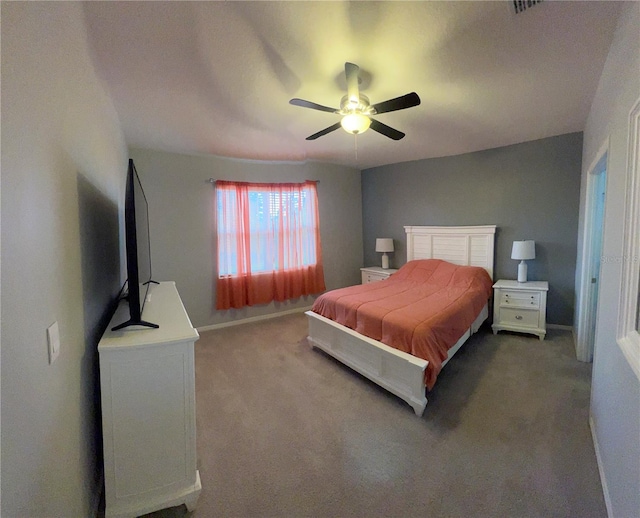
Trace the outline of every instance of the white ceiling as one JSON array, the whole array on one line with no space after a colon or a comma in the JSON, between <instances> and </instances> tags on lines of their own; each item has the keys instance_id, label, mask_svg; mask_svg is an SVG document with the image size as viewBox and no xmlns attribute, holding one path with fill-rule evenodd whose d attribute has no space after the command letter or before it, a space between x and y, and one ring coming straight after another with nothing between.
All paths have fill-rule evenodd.
<instances>
[{"instance_id":1,"label":"white ceiling","mask_svg":"<svg viewBox=\"0 0 640 518\"><path fill-rule=\"evenodd\" d=\"M85 2L88 41L96 68L114 100L128 144L133 147L264 160L318 160L364 168L391 163L469 152L583 130L612 37L620 7L618 2L563 2L547 0L516 15L510 0L494 2ZM377 116L377 120L408 134L403 140L393 141L371 130L357 137L357 158L355 137L340 129L311 142L304 138L339 121L339 115L292 106L288 100L297 97L336 108L345 92L344 61L361 66L361 90L373 104L414 91L423 99L420 106Z\"/></svg>"}]
</instances>

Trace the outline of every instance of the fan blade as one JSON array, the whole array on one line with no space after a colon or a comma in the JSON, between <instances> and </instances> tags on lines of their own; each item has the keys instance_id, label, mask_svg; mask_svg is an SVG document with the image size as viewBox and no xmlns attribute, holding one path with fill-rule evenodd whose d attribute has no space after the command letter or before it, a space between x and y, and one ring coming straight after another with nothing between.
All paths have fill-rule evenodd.
<instances>
[{"instance_id":1,"label":"fan blade","mask_svg":"<svg viewBox=\"0 0 640 518\"><path fill-rule=\"evenodd\" d=\"M341 123L339 122L335 124L316 133L306 138L306 140L314 140L320 137L336 130L340 128L341 127Z\"/></svg>"},{"instance_id":2,"label":"fan blade","mask_svg":"<svg viewBox=\"0 0 640 518\"><path fill-rule=\"evenodd\" d=\"M308 108L332 113L336 113L338 110L315 103L301 99L297 98L293 98L288 102L292 105Z\"/></svg>"},{"instance_id":3,"label":"fan blade","mask_svg":"<svg viewBox=\"0 0 640 518\"><path fill-rule=\"evenodd\" d=\"M375 131L384 135L394 140L398 140L402 139L405 135L405 134L372 118L370 128Z\"/></svg>"},{"instance_id":4,"label":"fan blade","mask_svg":"<svg viewBox=\"0 0 640 518\"><path fill-rule=\"evenodd\" d=\"M418 95L414 92L408 94L373 105L372 108L375 109L375 113L378 114L394 111L405 109L419 105L421 101Z\"/></svg>"},{"instance_id":5,"label":"fan blade","mask_svg":"<svg viewBox=\"0 0 640 518\"><path fill-rule=\"evenodd\" d=\"M345 62L345 73L347 85L347 91L349 102L355 105L359 104L360 101L358 81L359 67L353 63Z\"/></svg>"}]
</instances>

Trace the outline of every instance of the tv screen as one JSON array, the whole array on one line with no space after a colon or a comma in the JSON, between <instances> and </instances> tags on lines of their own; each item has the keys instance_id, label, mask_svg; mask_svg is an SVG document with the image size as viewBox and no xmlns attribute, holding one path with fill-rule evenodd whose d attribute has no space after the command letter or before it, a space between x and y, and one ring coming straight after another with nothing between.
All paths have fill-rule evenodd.
<instances>
[{"instance_id":1,"label":"tv screen","mask_svg":"<svg viewBox=\"0 0 640 518\"><path fill-rule=\"evenodd\" d=\"M113 331L130 326L142 326L156 328L160 326L143 320L142 316L150 284L155 283L152 279L149 226L148 207L147 200L133 160L129 159L126 184L125 201L125 234L127 269L127 285L128 291L126 296L129 307L129 320L114 327Z\"/></svg>"},{"instance_id":2,"label":"tv screen","mask_svg":"<svg viewBox=\"0 0 640 518\"><path fill-rule=\"evenodd\" d=\"M135 207L136 247L135 248L137 256L137 267L140 301L140 310L142 314L151 279L151 262L149 232L148 205L140 180L132 160L130 160L130 167L133 171L133 183Z\"/></svg>"}]
</instances>

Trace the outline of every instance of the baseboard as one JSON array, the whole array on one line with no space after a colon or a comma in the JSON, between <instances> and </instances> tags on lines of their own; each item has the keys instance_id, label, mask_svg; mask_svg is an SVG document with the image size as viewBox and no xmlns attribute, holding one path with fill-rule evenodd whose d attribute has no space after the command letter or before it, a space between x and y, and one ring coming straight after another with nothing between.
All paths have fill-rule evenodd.
<instances>
[{"instance_id":1,"label":"baseboard","mask_svg":"<svg viewBox=\"0 0 640 518\"><path fill-rule=\"evenodd\" d=\"M222 323L209 325L196 328L198 332L202 332L240 325L271 319L291 314L299 313L303 313L311 309L311 306L306 306L268 314L240 319Z\"/></svg>"},{"instance_id":2,"label":"baseboard","mask_svg":"<svg viewBox=\"0 0 640 518\"><path fill-rule=\"evenodd\" d=\"M591 414L589 417L589 423L599 472L606 507L607 511L607 515L609 518L613 517L613 512L606 477L603 469L598 440L595 430L595 423Z\"/></svg>"},{"instance_id":3,"label":"baseboard","mask_svg":"<svg viewBox=\"0 0 640 518\"><path fill-rule=\"evenodd\" d=\"M553 329L564 330L573 332L573 326L566 325L552 324L548 324L545 326L549 329Z\"/></svg>"}]
</instances>

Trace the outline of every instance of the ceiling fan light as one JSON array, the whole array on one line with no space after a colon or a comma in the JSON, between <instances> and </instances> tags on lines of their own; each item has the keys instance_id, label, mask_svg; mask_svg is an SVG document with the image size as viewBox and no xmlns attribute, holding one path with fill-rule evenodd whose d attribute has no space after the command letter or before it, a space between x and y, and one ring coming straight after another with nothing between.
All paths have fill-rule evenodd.
<instances>
[{"instance_id":1,"label":"ceiling fan light","mask_svg":"<svg viewBox=\"0 0 640 518\"><path fill-rule=\"evenodd\" d=\"M341 120L341 125L346 132L353 134L359 134L364 132L370 127L371 121L368 117L362 114L356 113L352 113L344 116Z\"/></svg>"}]
</instances>

